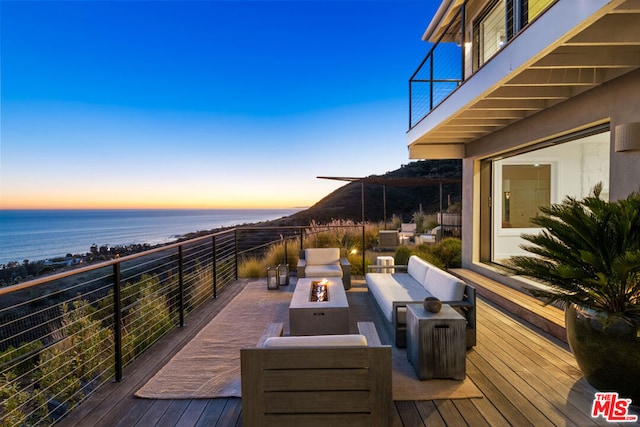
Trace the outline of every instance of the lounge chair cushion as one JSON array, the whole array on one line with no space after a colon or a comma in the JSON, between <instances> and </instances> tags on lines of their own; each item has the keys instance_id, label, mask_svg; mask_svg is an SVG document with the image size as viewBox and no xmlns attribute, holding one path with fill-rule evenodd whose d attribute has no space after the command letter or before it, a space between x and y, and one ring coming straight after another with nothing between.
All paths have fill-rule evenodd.
<instances>
[{"instance_id":1,"label":"lounge chair cushion","mask_svg":"<svg viewBox=\"0 0 640 427\"><path fill-rule=\"evenodd\" d=\"M343 273L342 269L339 264L331 264L327 265L307 265L305 269L305 277L342 277Z\"/></svg>"},{"instance_id":2,"label":"lounge chair cushion","mask_svg":"<svg viewBox=\"0 0 640 427\"><path fill-rule=\"evenodd\" d=\"M367 347L367 341L365 335L355 334L349 334L345 335L328 335L306 336L294 336L272 337L265 339L264 348L272 348L311 347Z\"/></svg>"}]
</instances>

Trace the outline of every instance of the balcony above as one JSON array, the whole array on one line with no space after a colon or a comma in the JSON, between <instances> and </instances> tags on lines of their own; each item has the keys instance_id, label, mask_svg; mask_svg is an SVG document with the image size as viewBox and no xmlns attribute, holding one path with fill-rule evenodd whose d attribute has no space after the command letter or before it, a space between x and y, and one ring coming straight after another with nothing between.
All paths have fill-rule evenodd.
<instances>
[{"instance_id":1,"label":"balcony above","mask_svg":"<svg viewBox=\"0 0 640 427\"><path fill-rule=\"evenodd\" d=\"M459 84L455 84L429 107L418 112L412 94L410 128L407 134L410 159L431 159L464 158L466 144L605 83L640 67L640 0L591 0L587 1L559 0L512 38L490 59ZM463 39L458 49L470 49L472 44ZM471 55L467 53L461 57L468 59ZM456 43L441 43L452 46Z\"/></svg>"}]
</instances>

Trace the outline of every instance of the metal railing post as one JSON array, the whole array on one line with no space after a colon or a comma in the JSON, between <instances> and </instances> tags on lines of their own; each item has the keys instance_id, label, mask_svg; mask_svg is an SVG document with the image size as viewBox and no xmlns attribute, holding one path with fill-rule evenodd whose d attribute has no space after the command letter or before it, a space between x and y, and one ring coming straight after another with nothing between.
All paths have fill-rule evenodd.
<instances>
[{"instance_id":1,"label":"metal railing post","mask_svg":"<svg viewBox=\"0 0 640 427\"><path fill-rule=\"evenodd\" d=\"M178 248L179 256L179 326L184 328L184 266L183 251L183 247L181 244Z\"/></svg>"},{"instance_id":2,"label":"metal railing post","mask_svg":"<svg viewBox=\"0 0 640 427\"><path fill-rule=\"evenodd\" d=\"M430 68L429 74L430 94L430 106L429 111L433 111L433 102L434 96L433 98L434 80L433 72L434 66L434 62L435 50L434 48L431 55L429 64Z\"/></svg>"},{"instance_id":3,"label":"metal railing post","mask_svg":"<svg viewBox=\"0 0 640 427\"><path fill-rule=\"evenodd\" d=\"M286 264L288 266L287 246L287 240L288 239L284 238L284 264Z\"/></svg>"},{"instance_id":4,"label":"metal railing post","mask_svg":"<svg viewBox=\"0 0 640 427\"><path fill-rule=\"evenodd\" d=\"M216 241L215 234L212 238L212 247L213 269L213 299L217 298L217 260L216 245Z\"/></svg>"},{"instance_id":5,"label":"metal railing post","mask_svg":"<svg viewBox=\"0 0 640 427\"><path fill-rule=\"evenodd\" d=\"M238 278L238 253L239 249L238 242L238 232L237 228L234 229L235 249L235 280L239 279Z\"/></svg>"},{"instance_id":6,"label":"metal railing post","mask_svg":"<svg viewBox=\"0 0 640 427\"><path fill-rule=\"evenodd\" d=\"M121 278L120 263L113 264L114 286L114 346L115 382L121 382L123 375L122 343L122 312L121 289Z\"/></svg>"},{"instance_id":7,"label":"metal railing post","mask_svg":"<svg viewBox=\"0 0 640 427\"><path fill-rule=\"evenodd\" d=\"M465 27L466 11L466 0L462 5L460 10L461 18L461 81L458 86L465 81L465 51L466 31Z\"/></svg>"},{"instance_id":8,"label":"metal railing post","mask_svg":"<svg viewBox=\"0 0 640 427\"><path fill-rule=\"evenodd\" d=\"M409 79L409 125L408 129L412 129L413 127L413 118L412 120L413 112L413 108L412 89L412 85L413 77Z\"/></svg>"},{"instance_id":9,"label":"metal railing post","mask_svg":"<svg viewBox=\"0 0 640 427\"><path fill-rule=\"evenodd\" d=\"M304 235L304 228L300 228L300 251L303 251L304 249L303 245Z\"/></svg>"}]
</instances>

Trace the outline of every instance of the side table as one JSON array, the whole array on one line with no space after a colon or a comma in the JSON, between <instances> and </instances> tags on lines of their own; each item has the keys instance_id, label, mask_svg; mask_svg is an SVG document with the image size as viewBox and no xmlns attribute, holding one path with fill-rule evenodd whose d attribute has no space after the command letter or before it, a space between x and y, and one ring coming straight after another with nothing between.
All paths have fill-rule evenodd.
<instances>
[{"instance_id":1,"label":"side table","mask_svg":"<svg viewBox=\"0 0 640 427\"><path fill-rule=\"evenodd\" d=\"M393 266L395 261L394 262L394 257L390 256L379 256L377 257L376 258L376 265L381 266ZM383 273L388 273L392 274L395 273L395 269L391 267L387 268L380 268L378 272Z\"/></svg>"},{"instance_id":2,"label":"side table","mask_svg":"<svg viewBox=\"0 0 640 427\"><path fill-rule=\"evenodd\" d=\"M407 326L407 357L414 368L420 380L426 380L436 378L451 378L462 381L466 375L466 319L447 304L443 304L440 313L432 313L424 309L423 304L407 304L406 318Z\"/></svg>"}]
</instances>

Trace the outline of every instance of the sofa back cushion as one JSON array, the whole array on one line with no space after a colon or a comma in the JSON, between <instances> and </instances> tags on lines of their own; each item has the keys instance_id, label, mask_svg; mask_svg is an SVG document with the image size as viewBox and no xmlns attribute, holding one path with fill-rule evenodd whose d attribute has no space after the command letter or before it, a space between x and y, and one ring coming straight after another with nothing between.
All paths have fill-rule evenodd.
<instances>
[{"instance_id":1,"label":"sofa back cushion","mask_svg":"<svg viewBox=\"0 0 640 427\"><path fill-rule=\"evenodd\" d=\"M423 286L434 296L443 301L462 301L466 284L461 280L447 272L437 268L431 268L427 271Z\"/></svg>"},{"instance_id":2,"label":"sofa back cushion","mask_svg":"<svg viewBox=\"0 0 640 427\"><path fill-rule=\"evenodd\" d=\"M307 265L318 265L339 264L340 260L340 248L310 248L305 250L305 257Z\"/></svg>"},{"instance_id":3,"label":"sofa back cushion","mask_svg":"<svg viewBox=\"0 0 640 427\"><path fill-rule=\"evenodd\" d=\"M409 259L407 267L407 273L415 280L422 285L424 283L427 272L429 268L430 264L425 261L417 256L413 254Z\"/></svg>"}]
</instances>

